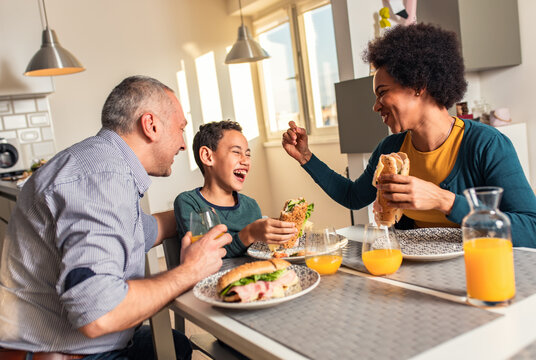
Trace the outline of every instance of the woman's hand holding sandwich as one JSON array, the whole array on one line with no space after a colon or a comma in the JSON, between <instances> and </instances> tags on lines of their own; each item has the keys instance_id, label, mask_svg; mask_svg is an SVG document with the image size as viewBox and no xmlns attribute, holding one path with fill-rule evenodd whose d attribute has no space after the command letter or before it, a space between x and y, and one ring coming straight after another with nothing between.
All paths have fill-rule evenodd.
<instances>
[{"instance_id":1,"label":"woman's hand holding sandwich","mask_svg":"<svg viewBox=\"0 0 536 360\"><path fill-rule=\"evenodd\" d=\"M289 128L283 135L282 139L282 143L283 147L288 154L295 159L302 165L306 163L311 159L312 153L308 146L308 137L305 129L301 128L296 125L294 121L289 121Z\"/></svg>"},{"instance_id":2,"label":"woman's hand holding sandwich","mask_svg":"<svg viewBox=\"0 0 536 360\"><path fill-rule=\"evenodd\" d=\"M394 174L381 175L378 179L378 189L382 191L388 205L394 208L418 210L438 210L447 215L450 213L455 199L455 194L447 190L442 189L433 183L421 179L413 176L405 176ZM375 213L381 212L381 207L377 199L373 206Z\"/></svg>"},{"instance_id":3,"label":"woman's hand holding sandwich","mask_svg":"<svg viewBox=\"0 0 536 360\"><path fill-rule=\"evenodd\" d=\"M247 246L251 245L253 242L258 241L264 242L270 244L275 244L280 245L290 240L297 231L295 224L292 222L282 221L271 218L263 218L257 220L243 228L239 233L240 240Z\"/></svg>"}]
</instances>

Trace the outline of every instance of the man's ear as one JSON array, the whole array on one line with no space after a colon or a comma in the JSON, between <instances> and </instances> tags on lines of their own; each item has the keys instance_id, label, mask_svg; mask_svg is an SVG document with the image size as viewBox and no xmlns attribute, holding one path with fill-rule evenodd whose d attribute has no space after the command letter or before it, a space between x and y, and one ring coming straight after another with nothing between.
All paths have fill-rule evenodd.
<instances>
[{"instance_id":1,"label":"man's ear","mask_svg":"<svg viewBox=\"0 0 536 360\"><path fill-rule=\"evenodd\" d=\"M199 150L200 159L203 164L207 166L212 166L214 162L213 155L213 151L209 148L206 146L202 146Z\"/></svg>"},{"instance_id":2,"label":"man's ear","mask_svg":"<svg viewBox=\"0 0 536 360\"><path fill-rule=\"evenodd\" d=\"M155 141L157 138L157 134L160 129L160 124L156 118L153 113L143 113L140 119L140 123L142 131L147 138L151 141Z\"/></svg>"}]
</instances>

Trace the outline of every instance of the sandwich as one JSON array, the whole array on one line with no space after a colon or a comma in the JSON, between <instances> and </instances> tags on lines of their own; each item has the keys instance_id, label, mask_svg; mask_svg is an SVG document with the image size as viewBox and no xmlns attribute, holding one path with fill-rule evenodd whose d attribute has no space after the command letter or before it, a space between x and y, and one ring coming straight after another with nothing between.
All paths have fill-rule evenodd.
<instances>
[{"instance_id":1,"label":"sandwich","mask_svg":"<svg viewBox=\"0 0 536 360\"><path fill-rule=\"evenodd\" d=\"M306 200L302 197L299 198L287 200L285 204L283 209L280 214L279 220L284 221L290 222L294 222L298 231L290 240L283 244L281 246L286 249L293 248L300 237L303 233L304 227L311 214L314 209L314 204L308 204ZM275 247L270 247L270 251L275 251L280 245L275 245Z\"/></svg>"},{"instance_id":2,"label":"sandwich","mask_svg":"<svg viewBox=\"0 0 536 360\"><path fill-rule=\"evenodd\" d=\"M285 260L279 259L272 259L270 260L260 261L243 264L231 270L220 277L217 284L216 290L222 300L226 302L247 302L277 298L285 296L285 292L291 288L294 290L299 290L299 279L294 270L288 268L291 264Z\"/></svg>"},{"instance_id":3,"label":"sandwich","mask_svg":"<svg viewBox=\"0 0 536 360\"><path fill-rule=\"evenodd\" d=\"M409 167L410 169L409 159L406 154L402 152L386 154L381 155L376 169L372 181L373 186L377 187L378 183L378 179L381 175L390 174L397 174L406 176L409 175ZM382 190L377 190L377 199L382 209L381 212L376 213L376 221L381 225L390 226L399 221L402 215L402 210L387 205L387 200L383 197Z\"/></svg>"}]
</instances>

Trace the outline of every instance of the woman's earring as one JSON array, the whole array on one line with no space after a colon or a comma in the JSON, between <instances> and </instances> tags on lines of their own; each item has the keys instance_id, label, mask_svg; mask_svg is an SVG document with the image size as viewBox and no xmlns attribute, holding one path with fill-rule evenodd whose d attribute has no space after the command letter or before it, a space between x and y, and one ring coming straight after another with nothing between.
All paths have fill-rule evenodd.
<instances>
[{"instance_id":1,"label":"woman's earring","mask_svg":"<svg viewBox=\"0 0 536 360\"><path fill-rule=\"evenodd\" d=\"M417 91L415 94L415 96L420 96L420 92Z\"/></svg>"}]
</instances>

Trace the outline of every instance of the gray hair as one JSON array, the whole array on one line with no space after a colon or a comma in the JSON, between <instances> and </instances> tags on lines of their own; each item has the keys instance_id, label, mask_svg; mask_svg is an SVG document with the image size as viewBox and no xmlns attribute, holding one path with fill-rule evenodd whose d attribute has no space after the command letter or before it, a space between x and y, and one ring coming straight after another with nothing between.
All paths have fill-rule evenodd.
<instances>
[{"instance_id":1,"label":"gray hair","mask_svg":"<svg viewBox=\"0 0 536 360\"><path fill-rule=\"evenodd\" d=\"M121 134L127 134L131 133L137 120L147 111L164 111L171 107L171 101L165 91L173 92L173 90L159 81L150 77L137 75L126 78L114 88L107 98L103 107L101 117L102 126Z\"/></svg>"}]
</instances>

